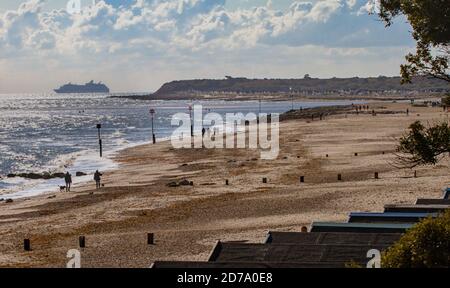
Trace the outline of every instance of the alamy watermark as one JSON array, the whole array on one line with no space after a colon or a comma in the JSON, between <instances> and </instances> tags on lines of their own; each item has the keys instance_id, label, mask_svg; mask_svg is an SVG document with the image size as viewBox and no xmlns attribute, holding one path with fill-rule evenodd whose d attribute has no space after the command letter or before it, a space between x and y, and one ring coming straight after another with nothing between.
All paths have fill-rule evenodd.
<instances>
[{"instance_id":1,"label":"alamy watermark","mask_svg":"<svg viewBox=\"0 0 450 288\"><path fill-rule=\"evenodd\" d=\"M193 110L193 114L183 113L178 113L172 116L171 126L178 126L172 134L171 141L172 145L175 149L190 148L223 149L260 149L260 154L262 160L273 160L277 158L279 154L279 114L262 114L249 113L245 115L242 113L227 113L224 118L219 113L208 113L203 116L203 109L202 105L194 105Z\"/></svg>"},{"instance_id":2,"label":"alamy watermark","mask_svg":"<svg viewBox=\"0 0 450 288\"><path fill-rule=\"evenodd\" d=\"M381 252L377 249L372 249L367 252L367 258L371 258L370 259L368 262L366 267L369 268L381 268Z\"/></svg>"},{"instance_id":3,"label":"alamy watermark","mask_svg":"<svg viewBox=\"0 0 450 288\"><path fill-rule=\"evenodd\" d=\"M94 6L96 5L98 0L69 0L66 5L66 11L70 14L77 14L81 13L82 7L85 3L89 2Z\"/></svg>"},{"instance_id":4,"label":"alamy watermark","mask_svg":"<svg viewBox=\"0 0 450 288\"><path fill-rule=\"evenodd\" d=\"M67 263L66 267L69 268L81 268L81 253L79 250L75 249L72 249L67 252L67 257L69 260Z\"/></svg>"}]
</instances>

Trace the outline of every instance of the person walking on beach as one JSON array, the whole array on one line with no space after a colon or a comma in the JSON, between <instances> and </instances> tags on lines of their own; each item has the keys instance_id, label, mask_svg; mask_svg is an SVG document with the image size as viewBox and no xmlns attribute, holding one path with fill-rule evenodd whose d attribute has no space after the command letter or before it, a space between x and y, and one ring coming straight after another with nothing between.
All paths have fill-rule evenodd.
<instances>
[{"instance_id":1,"label":"person walking on beach","mask_svg":"<svg viewBox=\"0 0 450 288\"><path fill-rule=\"evenodd\" d=\"M66 192L70 192L71 188L72 181L72 177L70 173L68 172L67 172L64 177L65 179L66 188Z\"/></svg>"},{"instance_id":2,"label":"person walking on beach","mask_svg":"<svg viewBox=\"0 0 450 288\"><path fill-rule=\"evenodd\" d=\"M101 187L101 178L102 174L97 170L94 175L94 179L96 183L96 189L100 189Z\"/></svg>"}]
</instances>

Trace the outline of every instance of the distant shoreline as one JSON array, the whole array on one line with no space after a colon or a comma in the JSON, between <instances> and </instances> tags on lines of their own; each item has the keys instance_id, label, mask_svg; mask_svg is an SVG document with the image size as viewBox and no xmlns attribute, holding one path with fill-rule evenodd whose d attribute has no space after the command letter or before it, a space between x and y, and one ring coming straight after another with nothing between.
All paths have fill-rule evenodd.
<instances>
[{"instance_id":1,"label":"distant shoreline","mask_svg":"<svg viewBox=\"0 0 450 288\"><path fill-rule=\"evenodd\" d=\"M312 102L333 101L402 101L414 99L429 99L427 100L437 99L444 96L441 94L424 94L413 95L415 97L407 96L394 96L390 95L382 96L358 95L332 96L316 96L314 97L298 96L293 99L297 102L304 101ZM190 97L188 96L178 98L170 96L166 97L157 97L150 94L138 94L134 95L116 95L108 96L108 98L128 99L142 101L217 101L236 102L241 101L243 102L256 101L260 100L259 94L251 94L241 95L235 98L231 95L211 98L206 95L199 97L198 95ZM280 94L278 95L273 95L260 99L266 102L281 102L292 101L292 96Z\"/></svg>"},{"instance_id":2,"label":"distant shoreline","mask_svg":"<svg viewBox=\"0 0 450 288\"><path fill-rule=\"evenodd\" d=\"M434 97L438 97L450 92L450 88L447 82L433 78L423 77L414 77L411 84L401 84L401 77L386 77L382 76L362 78L357 77L349 78L338 78L322 79L307 77L300 79L260 79L236 78L227 75L226 79L199 79L174 81L163 84L155 93L137 93L133 95L111 96L115 98L125 98L139 100L213 100L236 101L253 101L262 100L266 101L317 100L366 100L387 101Z\"/></svg>"}]
</instances>

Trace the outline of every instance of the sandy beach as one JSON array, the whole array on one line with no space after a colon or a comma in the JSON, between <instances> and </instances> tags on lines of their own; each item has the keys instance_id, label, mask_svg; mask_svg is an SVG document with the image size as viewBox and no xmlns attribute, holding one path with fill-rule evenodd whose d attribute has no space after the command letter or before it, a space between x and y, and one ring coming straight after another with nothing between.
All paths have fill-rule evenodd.
<instances>
[{"instance_id":1,"label":"sandy beach","mask_svg":"<svg viewBox=\"0 0 450 288\"><path fill-rule=\"evenodd\" d=\"M87 247L81 250L83 267L149 267L154 260L178 260L189 261L206 260L216 240L233 241L262 242L268 231L299 231L313 221L345 221L350 211L381 211L386 203L413 203L417 197L441 197L441 190L448 185L449 162L447 158L434 167L416 168L418 177L414 178L414 171L396 169L391 164L398 139L415 120L431 123L449 119L440 107L414 107L405 103L380 102L369 105L378 112L376 118L368 111L360 115L342 113L311 122L301 119L283 121L280 125L280 155L276 161L260 160L258 150L238 149L173 149L169 142L140 146L124 150L116 159L120 164L120 169L104 175L105 187L96 192L94 183L73 189L72 193L57 193L19 200L10 203L0 202L0 267L65 267L67 250L78 248L78 236L85 235ZM168 187L168 182L184 180L194 181L194 186ZM24 238L31 238L32 252L23 251ZM147 246L147 233L155 233L155 245ZM268 184L261 183L263 176L268 178ZM379 172L380 179L374 179L374 172ZM300 183L299 176L305 176L305 183ZM338 181L337 174L342 174L342 181ZM407 107L410 112L409 117L405 114ZM230 186L224 185L227 178Z\"/></svg>"}]
</instances>

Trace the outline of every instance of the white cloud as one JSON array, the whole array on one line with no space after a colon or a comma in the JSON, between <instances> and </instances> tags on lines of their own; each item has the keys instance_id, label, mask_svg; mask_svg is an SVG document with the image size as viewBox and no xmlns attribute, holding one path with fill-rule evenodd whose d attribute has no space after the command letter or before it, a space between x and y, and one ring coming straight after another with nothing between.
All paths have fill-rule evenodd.
<instances>
[{"instance_id":1,"label":"white cloud","mask_svg":"<svg viewBox=\"0 0 450 288\"><path fill-rule=\"evenodd\" d=\"M343 7L344 3L343 4L341 0L329 0L325 1L320 1L316 3L308 14L307 17L316 22L325 22L329 20L329 19L338 9Z\"/></svg>"},{"instance_id":2,"label":"white cloud","mask_svg":"<svg viewBox=\"0 0 450 288\"><path fill-rule=\"evenodd\" d=\"M118 47L130 47L122 42L140 39L137 43L162 41L168 45L179 45L181 49L187 48L194 49L218 42L227 43L225 47L237 47L241 44L246 46L258 43L299 45L312 44L320 38L319 34L314 40L311 34L323 27L333 19L345 16L359 21L362 17L350 13L356 5L356 0L323 0L315 2L307 2L295 1L287 11L283 12L272 9L269 5L246 10L226 11L224 0L188 0L150 1L138 0L134 5L115 7L100 0L95 6L86 7L80 15L70 15L62 10L49 12L42 12L43 0L32 0L22 4L17 11L8 11L0 19L0 36L7 46L17 48L48 49L56 46L59 53L73 52L73 48L94 47L96 52L109 51L111 46ZM346 37L368 27L348 26L345 31L340 31L340 37ZM330 46L342 45L331 38L320 44ZM379 24L365 20L358 23L373 26ZM50 45L51 38L56 40L60 45ZM366 9L368 5L363 5L358 9ZM308 33L301 33L304 28L308 29ZM43 35L47 44L42 45ZM312 42L306 44L302 39Z\"/></svg>"},{"instance_id":3,"label":"white cloud","mask_svg":"<svg viewBox=\"0 0 450 288\"><path fill-rule=\"evenodd\" d=\"M383 25L363 12L370 8L374 0L366 4L367 0L342 0L294 1L288 9L284 11L273 9L270 1L264 6L254 8L227 10L225 0L142 0L130 1L125 5L114 5L99 1L96 5L84 8L80 15L71 15L63 10L43 11L43 0L31 0L20 5L17 10L9 11L0 16L0 59L13 60L21 57L32 63L38 61L45 61L44 57L48 57L55 69L85 69L93 63L108 63L109 68L131 62L138 65L145 61L163 63L175 63L188 62L195 66L207 57L215 57L227 62L223 55L230 53L245 55L253 50L257 53L263 47L277 49L298 48L315 46L325 49L359 49L382 46L394 46L403 47L409 44L407 26L400 25L388 34Z\"/></svg>"},{"instance_id":4,"label":"white cloud","mask_svg":"<svg viewBox=\"0 0 450 288\"><path fill-rule=\"evenodd\" d=\"M364 4L366 5L361 6L358 12L358 15L363 15L369 13L378 13L380 10L380 0L369 0Z\"/></svg>"},{"instance_id":5,"label":"white cloud","mask_svg":"<svg viewBox=\"0 0 450 288\"><path fill-rule=\"evenodd\" d=\"M350 8L352 8L357 4L357 0L347 0L346 3Z\"/></svg>"}]
</instances>

